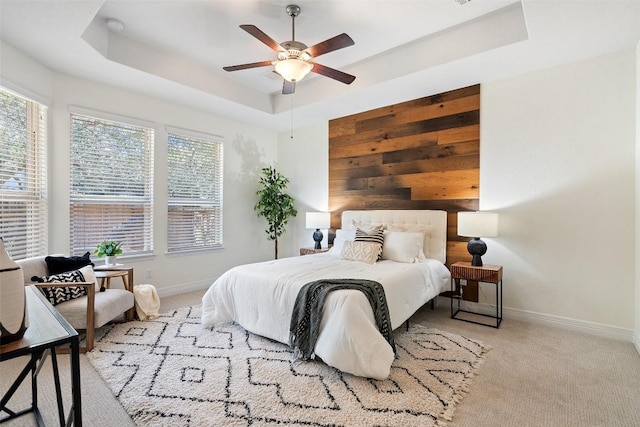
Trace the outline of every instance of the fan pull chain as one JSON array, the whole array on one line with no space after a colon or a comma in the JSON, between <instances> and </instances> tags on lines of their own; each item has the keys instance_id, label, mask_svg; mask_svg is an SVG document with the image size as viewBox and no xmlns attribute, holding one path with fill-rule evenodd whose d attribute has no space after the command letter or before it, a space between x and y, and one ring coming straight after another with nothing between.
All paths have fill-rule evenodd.
<instances>
[{"instance_id":1,"label":"fan pull chain","mask_svg":"<svg viewBox=\"0 0 640 427\"><path fill-rule=\"evenodd\" d=\"M294 138L293 129L293 121L294 103L294 99L295 93L294 93L290 95L291 97L291 107L290 112L291 110L290 118L291 116L290 125L290 139L292 139Z\"/></svg>"}]
</instances>

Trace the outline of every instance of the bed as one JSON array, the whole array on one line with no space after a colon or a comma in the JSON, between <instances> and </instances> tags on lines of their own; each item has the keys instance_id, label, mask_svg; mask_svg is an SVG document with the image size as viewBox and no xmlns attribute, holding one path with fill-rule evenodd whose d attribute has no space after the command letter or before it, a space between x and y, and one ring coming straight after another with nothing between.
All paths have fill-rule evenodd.
<instances>
[{"instance_id":1,"label":"bed","mask_svg":"<svg viewBox=\"0 0 640 427\"><path fill-rule=\"evenodd\" d=\"M392 328L396 329L411 317L416 310L448 288L451 276L444 264L446 256L446 212L429 210L374 210L370 211L343 211L342 216L342 228L337 230L334 245L329 252L243 265L230 269L217 279L202 297L202 326L208 328L233 321L251 332L284 343L289 344L289 326L294 303L299 290L308 282L321 279L353 278L374 280L382 284L385 291ZM377 379L387 379L394 356L392 348L378 330L371 305L362 292L348 289L331 292L326 298L318 340L315 346L315 355L328 365L355 375ZM366 230L384 227L383 260L372 263L349 259L345 247L351 245L356 228Z\"/></svg>"}]
</instances>

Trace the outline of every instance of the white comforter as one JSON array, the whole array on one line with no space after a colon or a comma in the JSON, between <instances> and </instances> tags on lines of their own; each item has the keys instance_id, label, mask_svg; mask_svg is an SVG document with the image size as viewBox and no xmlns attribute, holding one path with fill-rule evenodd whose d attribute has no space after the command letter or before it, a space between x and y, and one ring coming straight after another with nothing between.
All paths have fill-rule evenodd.
<instances>
[{"instance_id":1,"label":"white comforter","mask_svg":"<svg viewBox=\"0 0 640 427\"><path fill-rule=\"evenodd\" d=\"M203 297L202 312L202 327L211 327L228 322L234 321L250 332L288 344L290 319L297 294L303 285L313 280L333 278L354 278L375 280L381 283L385 290L393 329L401 325L419 308L449 286L450 274L446 267L438 261L429 259L419 263L399 263L392 261L381 261L372 265L353 261L341 260L338 254L324 253L244 265L233 268L216 280ZM332 291L326 299L320 333L315 349L315 354L328 364L342 371L365 377L384 379L388 377L394 356L391 347L378 331L370 303L364 294L355 290Z\"/></svg>"}]
</instances>

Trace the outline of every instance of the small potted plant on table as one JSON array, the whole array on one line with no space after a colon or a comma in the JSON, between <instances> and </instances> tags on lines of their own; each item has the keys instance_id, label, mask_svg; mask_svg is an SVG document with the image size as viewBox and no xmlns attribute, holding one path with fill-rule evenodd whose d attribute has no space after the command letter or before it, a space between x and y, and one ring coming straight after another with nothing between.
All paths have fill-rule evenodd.
<instances>
[{"instance_id":1,"label":"small potted plant on table","mask_svg":"<svg viewBox=\"0 0 640 427\"><path fill-rule=\"evenodd\" d=\"M95 252L99 258L106 257L105 265L116 265L117 263L116 256L124 252L121 248L122 242L117 242L110 240L106 240L99 243L96 248Z\"/></svg>"}]
</instances>

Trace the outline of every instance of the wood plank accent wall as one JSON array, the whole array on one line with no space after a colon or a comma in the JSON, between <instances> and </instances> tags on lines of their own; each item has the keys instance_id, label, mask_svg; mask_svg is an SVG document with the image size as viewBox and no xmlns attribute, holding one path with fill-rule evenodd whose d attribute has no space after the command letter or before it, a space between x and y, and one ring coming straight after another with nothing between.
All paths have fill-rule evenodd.
<instances>
[{"instance_id":1,"label":"wood plank accent wall","mask_svg":"<svg viewBox=\"0 0 640 427\"><path fill-rule=\"evenodd\" d=\"M468 239L457 236L457 211L478 210L479 204L479 157L480 85L468 87L331 120L329 124L329 209L332 213L332 228L340 228L340 215L343 210L404 209L439 209L448 211L447 265L460 260L471 260L465 246Z\"/></svg>"}]
</instances>

